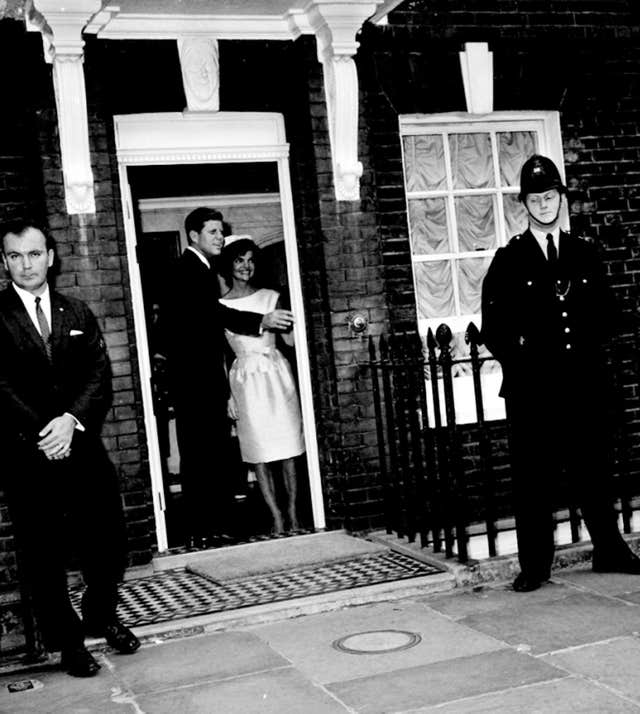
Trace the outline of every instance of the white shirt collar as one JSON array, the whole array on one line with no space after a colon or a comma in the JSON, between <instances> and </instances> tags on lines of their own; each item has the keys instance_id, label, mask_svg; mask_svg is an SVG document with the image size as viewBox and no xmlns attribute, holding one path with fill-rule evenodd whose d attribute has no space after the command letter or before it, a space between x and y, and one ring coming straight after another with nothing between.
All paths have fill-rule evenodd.
<instances>
[{"instance_id":1,"label":"white shirt collar","mask_svg":"<svg viewBox=\"0 0 640 714\"><path fill-rule=\"evenodd\" d=\"M556 250L559 256L560 244L559 246L560 227L558 226L554 229L550 231L545 231L529 226L530 231L538 243L546 258L547 255L547 235L551 233Z\"/></svg>"},{"instance_id":2,"label":"white shirt collar","mask_svg":"<svg viewBox=\"0 0 640 714\"><path fill-rule=\"evenodd\" d=\"M202 253L200 253L197 249L190 245L189 245L186 250L190 250L191 251L205 264L207 268L211 268L211 266L209 262Z\"/></svg>"},{"instance_id":3,"label":"white shirt collar","mask_svg":"<svg viewBox=\"0 0 640 714\"><path fill-rule=\"evenodd\" d=\"M36 314L36 307L35 300L36 296L12 282L11 284L20 298L31 320L40 334L40 329ZM41 296L40 304L50 328L52 324L51 297L49 287L47 283Z\"/></svg>"}]
</instances>

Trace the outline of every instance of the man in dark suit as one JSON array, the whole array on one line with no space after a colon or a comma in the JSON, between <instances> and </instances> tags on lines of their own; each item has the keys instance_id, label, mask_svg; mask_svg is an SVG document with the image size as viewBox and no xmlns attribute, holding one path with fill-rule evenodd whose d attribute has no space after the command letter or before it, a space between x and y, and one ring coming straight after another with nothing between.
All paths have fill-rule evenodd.
<instances>
[{"instance_id":1,"label":"man in dark suit","mask_svg":"<svg viewBox=\"0 0 640 714\"><path fill-rule=\"evenodd\" d=\"M12 282L0 295L0 425L3 435L3 478L21 558L21 576L28 590L45 649L61 652L61 665L73 676L93 676L100 666L84 646L84 635L104 636L109 644L122 653L132 653L140 646L136 637L116 617L118 586L126 565L125 530L116 474L101 441L100 430L111 399L110 369L105 345L94 316L83 302L50 290L46 277L54 259L53 244L34 223L24 222L6 226L2 232L3 260ZM69 598L66 575L65 536L72 536L80 558L86 588L82 602L83 623L74 611Z\"/></svg>"},{"instance_id":2,"label":"man in dark suit","mask_svg":"<svg viewBox=\"0 0 640 714\"><path fill-rule=\"evenodd\" d=\"M628 548L620 534L609 488L610 454L608 419L611 395L607 377L605 350L616 323L615 307L602 264L592 243L561 230L560 225L566 190L555 164L547 157L535 155L522 165L520 199L528 212L529 228L497 251L483 283L482 308L482 332L485 343L501 364L504 376L501 394L505 399L509 423L518 552L521 570L513 585L516 592L533 590L549 579L554 550L553 500L559 493L559 477L564 470L571 491L576 497L593 544L593 570L600 572L640 573L640 561Z\"/></svg>"},{"instance_id":3,"label":"man in dark suit","mask_svg":"<svg viewBox=\"0 0 640 714\"><path fill-rule=\"evenodd\" d=\"M166 309L168 320L167 354L180 456L180 471L188 528L188 545L194 549L224 544L230 511L233 468L229 419L227 413L229 390L224 360L225 348L224 326L239 334L259 334L261 330L287 330L293 322L293 314L287 310L276 310L266 315L236 311L219 304L220 288L215 262L224 245L223 215L215 209L201 207L191 212L185 219L185 230L190 243L178 262L174 285Z\"/></svg>"}]
</instances>

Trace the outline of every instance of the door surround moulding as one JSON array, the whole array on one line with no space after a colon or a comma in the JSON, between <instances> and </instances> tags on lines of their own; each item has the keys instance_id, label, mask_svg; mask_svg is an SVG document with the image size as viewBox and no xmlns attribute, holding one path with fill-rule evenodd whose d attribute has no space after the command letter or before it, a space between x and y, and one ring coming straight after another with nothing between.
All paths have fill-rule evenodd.
<instances>
[{"instance_id":1,"label":"door surround moulding","mask_svg":"<svg viewBox=\"0 0 640 714\"><path fill-rule=\"evenodd\" d=\"M148 344L141 278L136 256L136 230L132 200L127 171L129 166L178 164L271 162L277 169L291 308L298 317L294 326L301 404L313 518L316 530L326 528L318 450L303 299L288 162L289 148L286 139L283 116L275 113L233 112L186 112L114 116L114 123L130 281L136 340L138 345ZM139 349L138 354L151 475L152 492L159 552L167 550L168 546L164 513L165 509L160 451L154 417L150 358L147 350Z\"/></svg>"}]
</instances>

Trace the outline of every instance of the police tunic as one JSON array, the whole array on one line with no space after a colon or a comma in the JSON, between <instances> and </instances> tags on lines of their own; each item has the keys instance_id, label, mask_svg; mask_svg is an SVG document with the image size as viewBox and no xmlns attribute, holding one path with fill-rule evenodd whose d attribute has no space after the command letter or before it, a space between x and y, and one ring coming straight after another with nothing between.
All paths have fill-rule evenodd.
<instances>
[{"instance_id":1,"label":"police tunic","mask_svg":"<svg viewBox=\"0 0 640 714\"><path fill-rule=\"evenodd\" d=\"M512 478L519 558L523 574L541 582L549 577L554 551L554 515L562 483L568 485L571 500L579 505L595 549L607 554L623 548L609 491L609 450L607 408L611 392L606 375L605 348L615 328L615 313L612 295L607 285L604 268L592 243L561 231L557 264L550 264L529 229L497 251L483 283L482 306L482 333L485 343L503 368L503 384L500 394L505 398L510 430Z\"/></svg>"}]
</instances>

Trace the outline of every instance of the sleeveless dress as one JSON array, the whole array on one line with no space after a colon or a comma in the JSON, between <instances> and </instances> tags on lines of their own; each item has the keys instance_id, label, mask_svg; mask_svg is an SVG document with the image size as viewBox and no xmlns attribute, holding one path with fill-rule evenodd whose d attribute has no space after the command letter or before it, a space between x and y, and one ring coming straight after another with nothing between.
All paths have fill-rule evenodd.
<instances>
[{"instance_id":1,"label":"sleeveless dress","mask_svg":"<svg viewBox=\"0 0 640 714\"><path fill-rule=\"evenodd\" d=\"M268 330L260 336L240 335L225 329L226 337L236 357L229 372L230 391L236 403L237 417L237 432L242 459L245 463L266 463L297 456L305 452L301 415L297 391L291 368L288 361L276 347L276 335ZM248 296L234 299L220 299L221 303L229 308L265 314L274 310L280 294L272 289L263 288Z\"/></svg>"}]
</instances>

